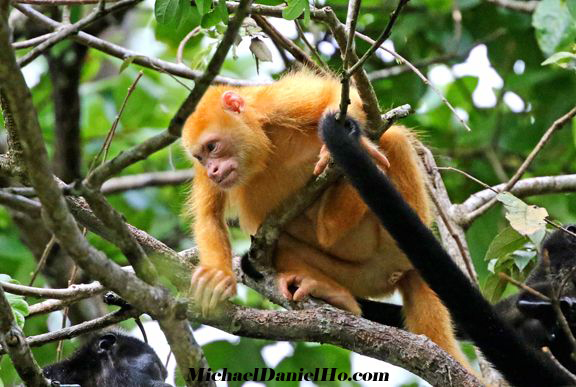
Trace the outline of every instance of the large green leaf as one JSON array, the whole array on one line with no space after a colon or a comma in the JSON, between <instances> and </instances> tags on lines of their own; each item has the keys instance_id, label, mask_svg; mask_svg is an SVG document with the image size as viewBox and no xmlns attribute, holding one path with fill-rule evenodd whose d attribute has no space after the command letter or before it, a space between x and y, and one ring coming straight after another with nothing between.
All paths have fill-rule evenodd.
<instances>
[{"instance_id":1,"label":"large green leaf","mask_svg":"<svg viewBox=\"0 0 576 387\"><path fill-rule=\"evenodd\" d=\"M307 0L288 0L288 6L284 9L282 13L284 18L288 20L294 20L298 18L305 10L309 5Z\"/></svg>"},{"instance_id":2,"label":"large green leaf","mask_svg":"<svg viewBox=\"0 0 576 387\"><path fill-rule=\"evenodd\" d=\"M574 2L574 0L542 0L538 5L534 14L532 23L536 30L536 34L540 48L548 56L561 49L566 48L573 43L576 36L576 23L567 5L568 2Z\"/></svg>"},{"instance_id":3,"label":"large green leaf","mask_svg":"<svg viewBox=\"0 0 576 387\"><path fill-rule=\"evenodd\" d=\"M156 20L159 24L172 25L176 25L180 22L181 8L181 4L180 0L156 0L155 5L154 12Z\"/></svg>"},{"instance_id":4,"label":"large green leaf","mask_svg":"<svg viewBox=\"0 0 576 387\"><path fill-rule=\"evenodd\" d=\"M498 234L491 243L483 260L488 261L494 259L500 259L508 255L521 248L528 241L527 237L520 234L511 227L507 227Z\"/></svg>"}]
</instances>

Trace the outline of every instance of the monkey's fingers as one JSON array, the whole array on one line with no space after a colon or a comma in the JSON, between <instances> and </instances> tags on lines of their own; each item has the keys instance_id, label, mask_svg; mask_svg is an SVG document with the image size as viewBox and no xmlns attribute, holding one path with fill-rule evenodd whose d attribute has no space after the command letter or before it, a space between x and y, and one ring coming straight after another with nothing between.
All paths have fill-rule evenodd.
<instances>
[{"instance_id":1,"label":"monkey's fingers","mask_svg":"<svg viewBox=\"0 0 576 387\"><path fill-rule=\"evenodd\" d=\"M385 170L390 167L390 163L386 156L369 140L365 137L363 135L360 139L360 143L367 153L373 158L375 163L382 169Z\"/></svg>"},{"instance_id":2,"label":"monkey's fingers","mask_svg":"<svg viewBox=\"0 0 576 387\"><path fill-rule=\"evenodd\" d=\"M293 300L293 295L291 291L290 292L290 287L295 286L299 286L300 282L302 281L302 277L296 274L292 274L280 273L278 279L278 286L280 291L284 297L288 300Z\"/></svg>"},{"instance_id":3,"label":"monkey's fingers","mask_svg":"<svg viewBox=\"0 0 576 387\"><path fill-rule=\"evenodd\" d=\"M228 276L224 278L221 278L214 288L212 294L211 298L208 305L208 309L212 310L216 308L218 304L226 300L235 295L236 289L236 282L234 278ZM213 279L216 280L216 277Z\"/></svg>"},{"instance_id":4,"label":"monkey's fingers","mask_svg":"<svg viewBox=\"0 0 576 387\"><path fill-rule=\"evenodd\" d=\"M195 301L195 303L202 314L206 316L216 307L218 303L234 295L236 290L236 281L233 275L219 269L215 268L199 267L194 273L191 280L191 295ZM220 287L218 286L224 284Z\"/></svg>"},{"instance_id":5,"label":"monkey's fingers","mask_svg":"<svg viewBox=\"0 0 576 387\"><path fill-rule=\"evenodd\" d=\"M216 291L217 286L224 280L226 276L224 272L220 271L216 271L212 276L209 281L204 288L199 302L201 306L203 316L208 316L213 308L211 308L211 301Z\"/></svg>"},{"instance_id":6,"label":"monkey's fingers","mask_svg":"<svg viewBox=\"0 0 576 387\"><path fill-rule=\"evenodd\" d=\"M325 170L328 165L330 161L330 154L325 144L321 148L319 155L319 159L315 165L314 170L314 175L319 175Z\"/></svg>"}]
</instances>

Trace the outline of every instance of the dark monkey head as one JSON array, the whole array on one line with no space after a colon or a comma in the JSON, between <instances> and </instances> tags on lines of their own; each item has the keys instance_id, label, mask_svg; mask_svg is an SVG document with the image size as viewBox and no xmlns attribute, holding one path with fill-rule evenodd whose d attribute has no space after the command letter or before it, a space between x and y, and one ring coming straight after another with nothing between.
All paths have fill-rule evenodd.
<instances>
[{"instance_id":1,"label":"dark monkey head","mask_svg":"<svg viewBox=\"0 0 576 387\"><path fill-rule=\"evenodd\" d=\"M95 336L68 358L60 362L47 366L43 370L46 377L64 384L78 384L84 387L114 387L118 386L127 387L170 387L164 381L167 375L166 369L152 348L147 344L135 338L124 334L118 331L109 331Z\"/></svg>"},{"instance_id":2,"label":"dark monkey head","mask_svg":"<svg viewBox=\"0 0 576 387\"><path fill-rule=\"evenodd\" d=\"M576 266L576 238L563 230L556 230L545 239L542 247L541 257L537 265L528 278L526 284L536 284L544 281L558 283L570 276L569 283L570 287L574 288L576 280L576 274L573 270ZM576 225L569 225L564 227L572 233L576 233ZM548 257L549 267L547 267L545 257Z\"/></svg>"}]
</instances>

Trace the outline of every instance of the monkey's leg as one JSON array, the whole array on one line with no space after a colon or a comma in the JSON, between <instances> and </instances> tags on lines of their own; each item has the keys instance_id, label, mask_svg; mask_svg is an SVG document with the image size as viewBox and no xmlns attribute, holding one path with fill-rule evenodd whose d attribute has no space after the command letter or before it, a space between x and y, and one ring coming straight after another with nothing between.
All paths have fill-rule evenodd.
<instances>
[{"instance_id":1,"label":"monkey's leg","mask_svg":"<svg viewBox=\"0 0 576 387\"><path fill-rule=\"evenodd\" d=\"M321 299L334 306L348 311L357 315L361 315L361 310L356 300L348 290L326 275L319 270L309 265L302 260L301 256L311 250L303 248L295 249L284 244L279 244L276 256L276 268L278 272L278 284L280 292L289 300L297 301L301 301L310 296Z\"/></svg>"},{"instance_id":2,"label":"monkey's leg","mask_svg":"<svg viewBox=\"0 0 576 387\"><path fill-rule=\"evenodd\" d=\"M461 351L454 334L450 315L447 309L442 303L436 294L423 280L416 270L411 270L404 275L398 284L403 298L403 304L406 328L410 331L417 334L423 334L429 338L447 352L465 367L473 371L465 356Z\"/></svg>"},{"instance_id":3,"label":"monkey's leg","mask_svg":"<svg viewBox=\"0 0 576 387\"><path fill-rule=\"evenodd\" d=\"M320 245L326 248L331 246L349 232L353 228L357 226L366 213L368 208L354 188L343 180L341 180L328 188L321 197L316 222L316 236Z\"/></svg>"}]
</instances>

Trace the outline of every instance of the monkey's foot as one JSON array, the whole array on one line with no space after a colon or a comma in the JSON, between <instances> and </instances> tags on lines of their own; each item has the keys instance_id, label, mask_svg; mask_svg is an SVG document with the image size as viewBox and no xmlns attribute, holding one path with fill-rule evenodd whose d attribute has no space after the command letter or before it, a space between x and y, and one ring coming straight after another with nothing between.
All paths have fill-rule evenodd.
<instances>
[{"instance_id":1,"label":"monkey's foot","mask_svg":"<svg viewBox=\"0 0 576 387\"><path fill-rule=\"evenodd\" d=\"M279 290L286 299L293 301L301 301L310 296L321 299L330 304L341 309L348 311L356 315L361 315L361 310L355 299L349 291L338 285L329 283L307 276L291 273L280 273L278 278ZM294 292L291 291L296 288Z\"/></svg>"},{"instance_id":2,"label":"monkey's foot","mask_svg":"<svg viewBox=\"0 0 576 387\"><path fill-rule=\"evenodd\" d=\"M206 316L220 304L224 301L232 297L236 294L236 279L232 273L215 268L200 266L195 271L191 279L190 295L195 301L197 308L201 310L202 315Z\"/></svg>"}]
</instances>

